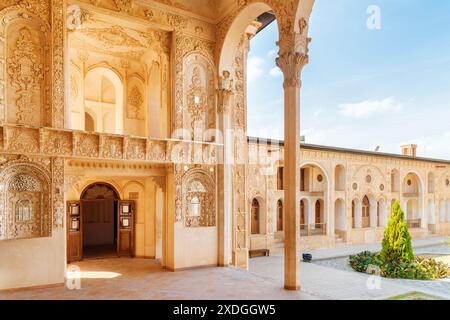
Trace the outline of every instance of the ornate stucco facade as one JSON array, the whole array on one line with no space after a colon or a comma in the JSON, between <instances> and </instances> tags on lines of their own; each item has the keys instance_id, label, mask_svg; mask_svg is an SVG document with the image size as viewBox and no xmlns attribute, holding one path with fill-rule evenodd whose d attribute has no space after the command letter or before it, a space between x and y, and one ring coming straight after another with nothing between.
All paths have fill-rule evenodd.
<instances>
[{"instance_id":1,"label":"ornate stucco facade","mask_svg":"<svg viewBox=\"0 0 450 320\"><path fill-rule=\"evenodd\" d=\"M108 0L6 0L0 3L0 289L63 284L67 263L83 259L83 244L103 242L92 229L95 225L114 227L113 243L119 255L158 259L163 267L173 270L202 266L235 266L248 268L249 250L269 249L282 240L285 245L285 288L299 289L298 257L301 247L331 247L340 243L363 243L379 240L393 198L409 207L415 236L448 233L450 220L449 162L305 146L300 152L300 74L308 59L308 22L314 0L198 0L192 1ZM260 28L257 18L269 10L276 18L280 32L278 65L284 73L285 113L285 141L283 147L251 142L247 138L246 63L250 40ZM254 198L258 203L258 231L252 224ZM284 167L283 189L277 187L278 167ZM261 146L260 157L254 162L255 146ZM99 208L114 218L94 214Z\"/></svg>"}]
</instances>

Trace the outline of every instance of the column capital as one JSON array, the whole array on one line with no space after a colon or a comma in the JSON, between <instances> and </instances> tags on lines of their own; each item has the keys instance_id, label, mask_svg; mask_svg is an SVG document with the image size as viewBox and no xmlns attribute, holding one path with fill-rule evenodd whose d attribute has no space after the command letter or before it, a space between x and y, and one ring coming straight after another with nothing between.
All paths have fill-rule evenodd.
<instances>
[{"instance_id":1,"label":"column capital","mask_svg":"<svg viewBox=\"0 0 450 320\"><path fill-rule=\"evenodd\" d=\"M300 87L301 83L300 78L301 70L302 72L304 66L309 62L309 58L308 54L297 52L285 52L280 55L276 60L276 65L280 68L284 75L284 87Z\"/></svg>"},{"instance_id":2,"label":"column capital","mask_svg":"<svg viewBox=\"0 0 450 320\"><path fill-rule=\"evenodd\" d=\"M217 90L218 96L218 112L219 114L223 114L228 112L230 107L230 99L233 93L233 89L234 83L233 79L231 78L231 74L228 70L224 70L221 77L220 75L218 81L219 85Z\"/></svg>"}]
</instances>

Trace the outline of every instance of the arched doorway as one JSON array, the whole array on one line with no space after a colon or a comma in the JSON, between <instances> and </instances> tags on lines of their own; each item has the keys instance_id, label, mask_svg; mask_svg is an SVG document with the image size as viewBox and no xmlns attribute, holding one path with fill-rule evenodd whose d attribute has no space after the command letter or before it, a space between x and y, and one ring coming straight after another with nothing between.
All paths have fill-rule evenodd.
<instances>
[{"instance_id":1,"label":"arched doorway","mask_svg":"<svg viewBox=\"0 0 450 320\"><path fill-rule=\"evenodd\" d=\"M362 204L362 228L369 228L370 226L370 202L368 197L366 195L363 199Z\"/></svg>"},{"instance_id":2,"label":"arched doorway","mask_svg":"<svg viewBox=\"0 0 450 320\"><path fill-rule=\"evenodd\" d=\"M252 200L251 217L251 234L260 234L260 206L259 202L256 198Z\"/></svg>"},{"instance_id":3,"label":"arched doorway","mask_svg":"<svg viewBox=\"0 0 450 320\"><path fill-rule=\"evenodd\" d=\"M115 188L107 183L95 183L86 187L81 194L79 201L67 201L67 262L73 262L88 258L101 258L115 256L134 256L135 213L135 202L131 200L120 200L119 194Z\"/></svg>"},{"instance_id":4,"label":"arched doorway","mask_svg":"<svg viewBox=\"0 0 450 320\"><path fill-rule=\"evenodd\" d=\"M284 230L283 225L284 224L283 217L283 204L280 198L277 203L277 231L282 231Z\"/></svg>"},{"instance_id":5,"label":"arched doorway","mask_svg":"<svg viewBox=\"0 0 450 320\"><path fill-rule=\"evenodd\" d=\"M117 192L110 184L98 183L89 186L84 190L80 198L81 202L83 217L82 222L83 234L82 232L83 250L83 258L95 258L100 257L115 256L117 251L117 217L119 196Z\"/></svg>"}]
</instances>

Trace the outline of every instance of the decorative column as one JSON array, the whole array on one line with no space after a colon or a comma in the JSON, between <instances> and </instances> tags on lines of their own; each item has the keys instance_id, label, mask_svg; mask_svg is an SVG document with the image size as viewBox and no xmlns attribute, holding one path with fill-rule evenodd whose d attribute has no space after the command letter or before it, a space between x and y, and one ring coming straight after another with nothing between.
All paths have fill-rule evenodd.
<instances>
[{"instance_id":1,"label":"decorative column","mask_svg":"<svg viewBox=\"0 0 450 320\"><path fill-rule=\"evenodd\" d=\"M51 127L63 129L66 121L64 120L65 112L64 107L65 105L65 77L64 75L67 70L65 70L65 59L64 55L67 54L65 47L65 41L66 5L65 1L59 0L52 0L51 5L52 44L52 104L51 108L47 110L47 118L46 125Z\"/></svg>"},{"instance_id":2,"label":"decorative column","mask_svg":"<svg viewBox=\"0 0 450 320\"><path fill-rule=\"evenodd\" d=\"M233 92L233 81L230 77L230 71L223 71L223 75L219 79L219 87L217 91L218 101L218 114L219 132L222 136L218 142L223 144L219 159L218 170L218 208L217 212L219 241L219 260L218 262L219 266L228 266L231 261L231 227L232 215L231 217L232 206L231 189L232 191L231 164L233 158L232 149L232 145L233 141L231 133L231 117L230 102Z\"/></svg>"},{"instance_id":3,"label":"decorative column","mask_svg":"<svg viewBox=\"0 0 450 320\"><path fill-rule=\"evenodd\" d=\"M283 51L276 60L277 65L284 74L284 133L284 168L285 200L285 274L284 288L288 290L300 290L299 263L299 233L300 211L299 203L300 183L300 89L301 86L300 75L303 68L308 62L308 56L306 52L302 53L291 51Z\"/></svg>"}]
</instances>

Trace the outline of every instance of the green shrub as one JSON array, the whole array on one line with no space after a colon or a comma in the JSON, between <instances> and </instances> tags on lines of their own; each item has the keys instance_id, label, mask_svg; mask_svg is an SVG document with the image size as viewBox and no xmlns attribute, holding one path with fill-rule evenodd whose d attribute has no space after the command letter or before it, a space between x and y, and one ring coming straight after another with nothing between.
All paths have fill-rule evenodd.
<instances>
[{"instance_id":1,"label":"green shrub","mask_svg":"<svg viewBox=\"0 0 450 320\"><path fill-rule=\"evenodd\" d=\"M410 262L414 258L411 240L407 225L404 219L404 214L400 207L398 200L393 204L391 216L384 232L384 237L382 243L381 259L386 262L394 262L398 263L405 262Z\"/></svg>"},{"instance_id":2,"label":"green shrub","mask_svg":"<svg viewBox=\"0 0 450 320\"><path fill-rule=\"evenodd\" d=\"M382 263L382 261L379 254L377 253L373 253L368 251L364 251L356 255L351 255L349 258L349 262L353 269L358 272L366 272L369 266L372 265L380 266Z\"/></svg>"},{"instance_id":3,"label":"green shrub","mask_svg":"<svg viewBox=\"0 0 450 320\"><path fill-rule=\"evenodd\" d=\"M422 272L430 275L430 279L441 279L450 276L450 269L449 265L443 262L437 261L435 259L429 258L424 258L416 257L414 260L418 267Z\"/></svg>"},{"instance_id":4,"label":"green shrub","mask_svg":"<svg viewBox=\"0 0 450 320\"><path fill-rule=\"evenodd\" d=\"M389 278L408 279L425 280L429 280L445 278L450 275L450 267L445 263L436 261L435 259L416 257L410 261L383 261L379 253L374 253L367 251L365 251L358 254L349 256L349 262L351 266L355 271L364 273L367 272L369 266L378 266L381 271L381 276Z\"/></svg>"}]
</instances>

